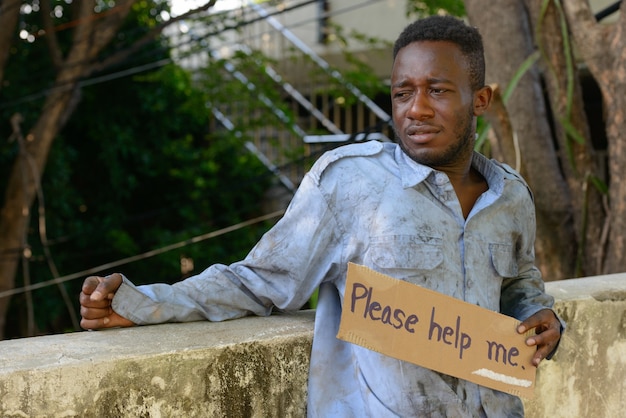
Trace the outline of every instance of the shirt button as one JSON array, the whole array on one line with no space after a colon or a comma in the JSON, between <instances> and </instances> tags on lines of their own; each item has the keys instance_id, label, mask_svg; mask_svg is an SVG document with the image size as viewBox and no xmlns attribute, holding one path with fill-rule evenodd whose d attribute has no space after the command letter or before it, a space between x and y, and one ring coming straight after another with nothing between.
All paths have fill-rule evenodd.
<instances>
[{"instance_id":1,"label":"shirt button","mask_svg":"<svg viewBox=\"0 0 626 418\"><path fill-rule=\"evenodd\" d=\"M473 281L470 279L468 279L467 282L467 288L472 288L473 284Z\"/></svg>"},{"instance_id":2,"label":"shirt button","mask_svg":"<svg viewBox=\"0 0 626 418\"><path fill-rule=\"evenodd\" d=\"M441 173L435 173L435 184L439 186L441 186L447 183L447 177L445 174Z\"/></svg>"}]
</instances>

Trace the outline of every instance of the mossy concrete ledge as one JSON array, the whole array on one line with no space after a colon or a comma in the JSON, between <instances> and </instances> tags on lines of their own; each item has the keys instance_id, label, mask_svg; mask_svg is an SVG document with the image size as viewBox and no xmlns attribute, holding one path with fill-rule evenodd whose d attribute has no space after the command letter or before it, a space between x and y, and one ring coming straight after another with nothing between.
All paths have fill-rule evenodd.
<instances>
[{"instance_id":1,"label":"mossy concrete ledge","mask_svg":"<svg viewBox=\"0 0 626 418\"><path fill-rule=\"evenodd\" d=\"M555 297L555 310L567 323L567 328L562 337L559 349L551 361L543 361L538 370L534 401L525 401L526 417L539 418L549 417L554 418L586 417L605 418L626 417L626 273L551 282L546 283L546 291Z\"/></svg>"},{"instance_id":2,"label":"mossy concrete ledge","mask_svg":"<svg viewBox=\"0 0 626 418\"><path fill-rule=\"evenodd\" d=\"M201 322L182 324L171 324L0 341L0 417L7 417L258 417L304 417L306 410L306 386L314 319L312 310L286 315L273 315L267 318L252 317L219 323ZM569 324L554 360L543 362L538 370L535 400L524 400L528 418L612 417L625 416L626 406L626 273L547 283L547 291L556 297L555 309Z\"/></svg>"},{"instance_id":3,"label":"mossy concrete ledge","mask_svg":"<svg viewBox=\"0 0 626 418\"><path fill-rule=\"evenodd\" d=\"M306 408L306 385L313 330L314 313L310 310L288 315L274 315L268 318L252 317L218 323L202 322L171 324L28 338L0 342L0 417L9 417L300 417L304 416Z\"/></svg>"}]
</instances>

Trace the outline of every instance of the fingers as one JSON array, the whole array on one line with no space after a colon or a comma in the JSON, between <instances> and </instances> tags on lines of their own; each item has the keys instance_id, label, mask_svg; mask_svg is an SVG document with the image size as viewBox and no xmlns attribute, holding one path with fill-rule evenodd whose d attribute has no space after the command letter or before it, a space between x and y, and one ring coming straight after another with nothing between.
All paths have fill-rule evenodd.
<instances>
[{"instance_id":1,"label":"fingers","mask_svg":"<svg viewBox=\"0 0 626 418\"><path fill-rule=\"evenodd\" d=\"M114 312L111 306L113 297L123 280L121 275L116 273L105 277L93 276L86 278L83 284L79 299L81 307L80 312L82 317L80 325L85 329L91 329L106 328L122 326L131 326L133 323Z\"/></svg>"},{"instance_id":2,"label":"fingers","mask_svg":"<svg viewBox=\"0 0 626 418\"><path fill-rule=\"evenodd\" d=\"M80 313L82 318L80 324L83 329L95 329L107 327L111 321L110 317L113 313L111 306L111 302L109 299L94 302L90 300L88 296L81 294L80 298L81 302Z\"/></svg>"},{"instance_id":3,"label":"fingers","mask_svg":"<svg viewBox=\"0 0 626 418\"><path fill-rule=\"evenodd\" d=\"M561 336L561 326L560 322L552 310L546 309L538 312L521 323L518 328L518 333L523 333L530 329L535 329L535 335L529 337L526 341L527 346L536 346L537 350L532 360L535 367L555 349Z\"/></svg>"},{"instance_id":4,"label":"fingers","mask_svg":"<svg viewBox=\"0 0 626 418\"><path fill-rule=\"evenodd\" d=\"M547 328L551 325L557 324L560 330L560 323L558 319L552 310L548 309L543 309L528 318L519 325L518 330L519 333L524 333L530 329L543 327Z\"/></svg>"},{"instance_id":5,"label":"fingers","mask_svg":"<svg viewBox=\"0 0 626 418\"><path fill-rule=\"evenodd\" d=\"M113 312L109 304L100 308L92 306L88 307L81 304L80 312L82 318L80 324L82 328L87 329L92 329L103 328L107 326L110 321L110 316Z\"/></svg>"},{"instance_id":6,"label":"fingers","mask_svg":"<svg viewBox=\"0 0 626 418\"><path fill-rule=\"evenodd\" d=\"M537 350L533 357L532 362L535 366L538 366L540 362L544 359L555 349L560 337L560 329L550 328L540 333L530 337L526 341L527 346L536 346Z\"/></svg>"},{"instance_id":7,"label":"fingers","mask_svg":"<svg viewBox=\"0 0 626 418\"><path fill-rule=\"evenodd\" d=\"M100 282L100 278L96 276L90 276L85 279L82 286L82 293L89 295L94 291Z\"/></svg>"},{"instance_id":8,"label":"fingers","mask_svg":"<svg viewBox=\"0 0 626 418\"><path fill-rule=\"evenodd\" d=\"M115 273L105 277L95 276L88 277L84 282L81 293L89 296L92 301L98 301L106 299L112 299L114 294L121 284L123 280L121 274Z\"/></svg>"},{"instance_id":9,"label":"fingers","mask_svg":"<svg viewBox=\"0 0 626 418\"><path fill-rule=\"evenodd\" d=\"M133 322L119 315L110 309L99 312L92 309L84 312L81 306L81 313L82 317L80 324L83 329L92 330L97 329L119 327L128 327L136 325Z\"/></svg>"},{"instance_id":10,"label":"fingers","mask_svg":"<svg viewBox=\"0 0 626 418\"><path fill-rule=\"evenodd\" d=\"M106 328L106 324L103 322L103 318L91 320L88 320L83 317L80 322L81 329L82 328L86 330L93 330Z\"/></svg>"},{"instance_id":11,"label":"fingers","mask_svg":"<svg viewBox=\"0 0 626 418\"><path fill-rule=\"evenodd\" d=\"M86 294L84 291L79 294L79 300L81 307L96 308L104 308L110 306L112 299L106 298L99 300L94 300L91 298L91 294Z\"/></svg>"}]
</instances>

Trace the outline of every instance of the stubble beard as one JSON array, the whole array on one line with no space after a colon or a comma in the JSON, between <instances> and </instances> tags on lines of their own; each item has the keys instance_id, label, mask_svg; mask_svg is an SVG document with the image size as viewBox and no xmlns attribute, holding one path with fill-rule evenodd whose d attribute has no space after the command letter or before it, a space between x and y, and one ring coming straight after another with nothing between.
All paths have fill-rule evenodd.
<instances>
[{"instance_id":1,"label":"stubble beard","mask_svg":"<svg viewBox=\"0 0 626 418\"><path fill-rule=\"evenodd\" d=\"M415 153L408 149L403 142L395 125L393 128L398 144L405 154L409 156L412 160L420 164L432 167L443 167L452 165L456 162L463 159L472 154L475 141L473 129L473 108L470 107L469 111L465 118L461 119L454 128L455 132L460 132L457 136L455 141L446 148L442 153L428 152Z\"/></svg>"}]
</instances>

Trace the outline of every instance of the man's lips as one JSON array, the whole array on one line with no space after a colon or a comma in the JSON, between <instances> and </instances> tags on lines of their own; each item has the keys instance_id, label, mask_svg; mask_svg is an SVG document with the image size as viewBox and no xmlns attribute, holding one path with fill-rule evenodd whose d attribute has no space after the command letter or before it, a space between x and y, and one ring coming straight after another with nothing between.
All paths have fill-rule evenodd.
<instances>
[{"instance_id":1,"label":"man's lips","mask_svg":"<svg viewBox=\"0 0 626 418\"><path fill-rule=\"evenodd\" d=\"M415 142L424 143L430 141L436 134L440 132L439 128L429 125L414 125L407 128L405 132L408 138Z\"/></svg>"},{"instance_id":2,"label":"man's lips","mask_svg":"<svg viewBox=\"0 0 626 418\"><path fill-rule=\"evenodd\" d=\"M440 132L438 131L440 130L433 126L429 125L415 125L408 127L406 130L406 134L411 136L416 135L421 135L434 134Z\"/></svg>"}]
</instances>

